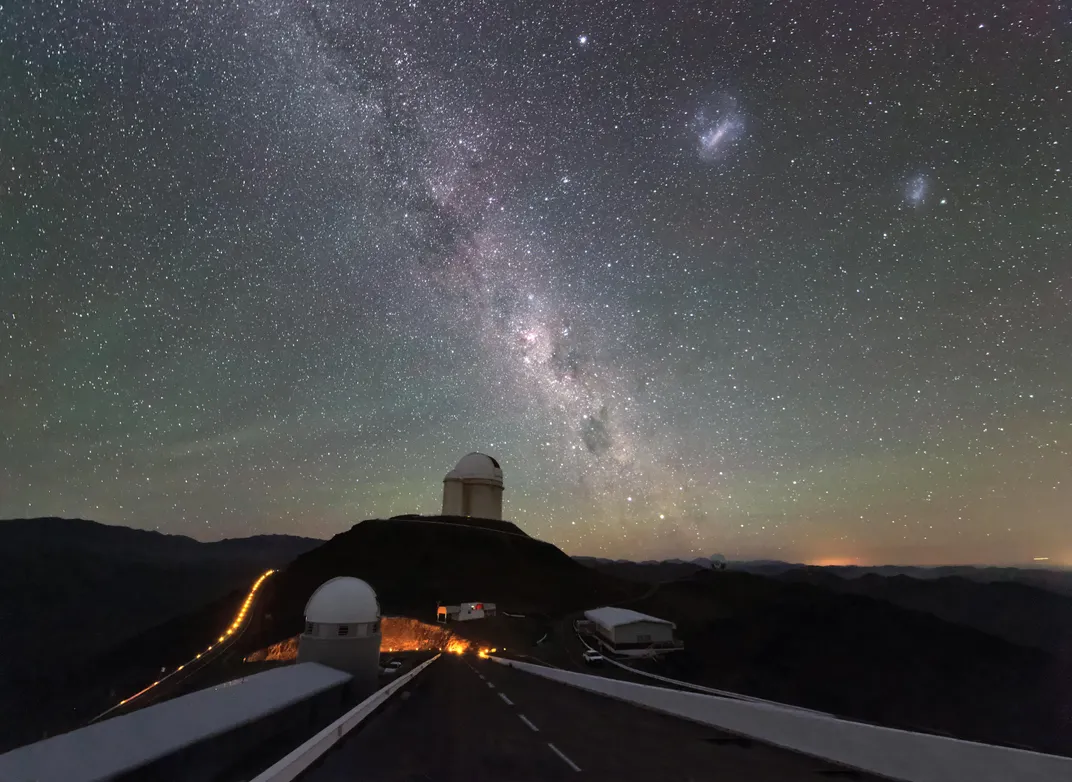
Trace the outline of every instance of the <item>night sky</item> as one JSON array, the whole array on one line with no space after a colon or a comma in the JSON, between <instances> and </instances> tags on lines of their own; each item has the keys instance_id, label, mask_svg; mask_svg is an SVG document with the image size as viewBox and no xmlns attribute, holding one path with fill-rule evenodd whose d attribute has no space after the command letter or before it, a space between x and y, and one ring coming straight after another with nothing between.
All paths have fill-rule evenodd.
<instances>
[{"instance_id":1,"label":"night sky","mask_svg":"<svg viewBox=\"0 0 1072 782\"><path fill-rule=\"evenodd\" d=\"M210 539L274 531L328 537L367 517L439 510L443 475L470 449L491 453L504 464L506 517L572 553L635 558L710 555L834 562L1072 562L1072 8L1067 0L554 1L196 0L0 0L0 517L62 514Z\"/></svg>"}]
</instances>

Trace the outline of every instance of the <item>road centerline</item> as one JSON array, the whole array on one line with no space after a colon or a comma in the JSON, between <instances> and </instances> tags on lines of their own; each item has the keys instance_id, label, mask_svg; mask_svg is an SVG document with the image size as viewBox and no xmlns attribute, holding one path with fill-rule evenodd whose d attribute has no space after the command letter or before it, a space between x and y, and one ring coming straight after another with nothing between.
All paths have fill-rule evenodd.
<instances>
[{"instance_id":1,"label":"road centerline","mask_svg":"<svg viewBox=\"0 0 1072 782\"><path fill-rule=\"evenodd\" d=\"M548 747L576 772L580 772L581 768L576 764L552 743L548 742Z\"/></svg>"}]
</instances>

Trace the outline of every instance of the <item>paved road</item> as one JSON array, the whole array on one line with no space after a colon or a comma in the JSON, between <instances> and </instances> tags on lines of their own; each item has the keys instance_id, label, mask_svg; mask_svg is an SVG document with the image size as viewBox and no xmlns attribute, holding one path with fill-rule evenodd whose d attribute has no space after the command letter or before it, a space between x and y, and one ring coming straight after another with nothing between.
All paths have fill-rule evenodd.
<instances>
[{"instance_id":1,"label":"paved road","mask_svg":"<svg viewBox=\"0 0 1072 782\"><path fill-rule=\"evenodd\" d=\"M360 779L372 782L446 782L480 780L523 782L530 780L587 779L700 782L729 779L735 782L818 782L826 777L875 782L877 777L845 771L825 762L737 738L716 730L628 705L484 660L445 655L418 678L408 693L393 699L384 710L302 777L303 782L331 782Z\"/></svg>"}]
</instances>

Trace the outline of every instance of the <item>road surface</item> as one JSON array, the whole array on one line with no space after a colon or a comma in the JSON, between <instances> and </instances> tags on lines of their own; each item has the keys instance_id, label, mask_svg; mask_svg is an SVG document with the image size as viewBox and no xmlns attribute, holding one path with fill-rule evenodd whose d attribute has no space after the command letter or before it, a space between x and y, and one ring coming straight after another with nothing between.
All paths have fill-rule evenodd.
<instances>
[{"instance_id":1,"label":"road surface","mask_svg":"<svg viewBox=\"0 0 1072 782\"><path fill-rule=\"evenodd\" d=\"M608 779L618 782L680 780L684 782L718 780L741 782L796 782L836 778L875 782L881 778L842 769L832 764L729 735L710 728L636 707L473 657L445 655L373 718L300 778L305 782L339 782L360 779L368 782L506 780Z\"/></svg>"}]
</instances>

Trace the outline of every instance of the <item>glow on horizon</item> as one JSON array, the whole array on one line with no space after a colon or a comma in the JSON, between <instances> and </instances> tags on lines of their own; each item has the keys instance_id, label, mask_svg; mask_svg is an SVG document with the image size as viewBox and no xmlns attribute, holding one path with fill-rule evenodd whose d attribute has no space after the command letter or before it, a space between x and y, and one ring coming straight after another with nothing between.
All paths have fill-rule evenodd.
<instances>
[{"instance_id":1,"label":"glow on horizon","mask_svg":"<svg viewBox=\"0 0 1072 782\"><path fill-rule=\"evenodd\" d=\"M1054 568L1072 568L1072 556L1064 557L1036 556L1027 561L1023 560L995 561L957 561L953 559L946 561L918 561L902 560L898 558L885 559L873 557L833 556L823 556L814 558L805 558L795 560L791 557L784 561L799 561L806 565L818 567L837 567L852 566L873 568L878 567L915 567L919 568L964 567L984 568L995 567L1022 568L1029 564L1044 564Z\"/></svg>"},{"instance_id":2,"label":"glow on horizon","mask_svg":"<svg viewBox=\"0 0 1072 782\"><path fill-rule=\"evenodd\" d=\"M852 557L824 557L818 559L808 560L805 564L819 567L861 565L860 559Z\"/></svg>"}]
</instances>

